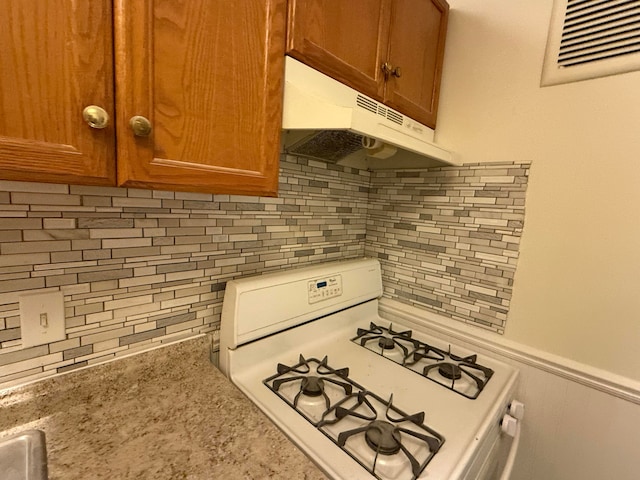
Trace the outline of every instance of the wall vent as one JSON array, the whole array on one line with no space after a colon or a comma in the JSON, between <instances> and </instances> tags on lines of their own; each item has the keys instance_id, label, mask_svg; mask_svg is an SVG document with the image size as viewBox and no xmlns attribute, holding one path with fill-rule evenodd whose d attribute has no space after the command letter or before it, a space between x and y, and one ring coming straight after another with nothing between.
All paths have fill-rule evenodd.
<instances>
[{"instance_id":1,"label":"wall vent","mask_svg":"<svg viewBox=\"0 0 640 480\"><path fill-rule=\"evenodd\" d=\"M553 8L542 75L541 86L560 84L640 70L640 0L555 0Z\"/></svg>"}]
</instances>

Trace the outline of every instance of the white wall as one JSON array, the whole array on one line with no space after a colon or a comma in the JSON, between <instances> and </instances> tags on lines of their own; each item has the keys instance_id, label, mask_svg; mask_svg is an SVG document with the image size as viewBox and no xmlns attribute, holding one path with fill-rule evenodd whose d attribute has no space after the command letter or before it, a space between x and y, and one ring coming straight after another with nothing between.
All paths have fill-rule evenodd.
<instances>
[{"instance_id":1,"label":"white wall","mask_svg":"<svg viewBox=\"0 0 640 480\"><path fill-rule=\"evenodd\" d=\"M637 353L640 342L640 72L544 88L539 86L552 0L449 0L451 10L436 140L457 153L460 162L532 161L526 204L526 218L511 307L505 334L505 338L640 381L640 357Z\"/></svg>"}]
</instances>

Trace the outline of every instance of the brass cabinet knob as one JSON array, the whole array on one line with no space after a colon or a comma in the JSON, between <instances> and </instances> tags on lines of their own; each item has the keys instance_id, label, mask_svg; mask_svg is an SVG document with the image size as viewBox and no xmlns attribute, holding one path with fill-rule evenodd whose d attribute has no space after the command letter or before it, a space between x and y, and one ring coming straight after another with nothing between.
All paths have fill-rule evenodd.
<instances>
[{"instance_id":1,"label":"brass cabinet knob","mask_svg":"<svg viewBox=\"0 0 640 480\"><path fill-rule=\"evenodd\" d=\"M145 117L137 115L132 117L129 122L135 136L144 137L149 136L152 130L151 122Z\"/></svg>"},{"instance_id":2,"label":"brass cabinet knob","mask_svg":"<svg viewBox=\"0 0 640 480\"><path fill-rule=\"evenodd\" d=\"M400 67L393 67L390 63L386 62L385 62L381 64L381 69L385 77L385 79L388 79L390 75L391 76L395 76L396 78L400 78L402 74Z\"/></svg>"},{"instance_id":3,"label":"brass cabinet knob","mask_svg":"<svg viewBox=\"0 0 640 480\"><path fill-rule=\"evenodd\" d=\"M381 69L385 77L385 79L392 73L393 69L392 65L387 62L385 62L381 64Z\"/></svg>"},{"instance_id":4,"label":"brass cabinet knob","mask_svg":"<svg viewBox=\"0 0 640 480\"><path fill-rule=\"evenodd\" d=\"M108 113L102 108L95 105L91 105L84 108L82 114L85 121L91 128L98 129L103 129L107 127L110 119Z\"/></svg>"}]
</instances>

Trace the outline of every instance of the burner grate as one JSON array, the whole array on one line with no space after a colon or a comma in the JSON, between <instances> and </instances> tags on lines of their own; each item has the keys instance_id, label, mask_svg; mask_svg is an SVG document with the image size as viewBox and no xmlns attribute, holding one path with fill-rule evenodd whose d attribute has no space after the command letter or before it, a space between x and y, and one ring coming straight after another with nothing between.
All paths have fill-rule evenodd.
<instances>
[{"instance_id":1,"label":"burner grate","mask_svg":"<svg viewBox=\"0 0 640 480\"><path fill-rule=\"evenodd\" d=\"M492 369L483 366L477 363L477 355L471 355L464 357L453 354L450 347L447 351L437 348L413 338L410 330L399 332L394 331L392 325L387 328L371 323L369 329L358 328L356 337L350 339L365 348L401 365L428 379L469 399L475 399L479 396L494 373Z\"/></svg>"},{"instance_id":2,"label":"burner grate","mask_svg":"<svg viewBox=\"0 0 640 480\"><path fill-rule=\"evenodd\" d=\"M419 343L411 338L413 332L409 331L395 332L391 326L387 328L371 323L369 329L358 328L356 337L351 339L362 346L396 362L402 364L404 360L410 353L416 349Z\"/></svg>"},{"instance_id":3,"label":"burner grate","mask_svg":"<svg viewBox=\"0 0 640 480\"><path fill-rule=\"evenodd\" d=\"M408 415L393 405L392 395L387 402L370 391L359 391L351 394L326 412L318 426L320 430L368 471L378 479L416 479L445 442L445 438L424 424L424 412Z\"/></svg>"},{"instance_id":4,"label":"burner grate","mask_svg":"<svg viewBox=\"0 0 640 480\"><path fill-rule=\"evenodd\" d=\"M277 373L264 380L264 384L376 478L380 480L394 479L416 480L445 441L444 437L424 424L425 412L420 412L410 416L393 405L392 396L386 401L350 379L348 368L334 369L328 365L327 356L320 360L314 358L306 359L301 354L298 363L292 366L277 364Z\"/></svg>"},{"instance_id":5,"label":"burner grate","mask_svg":"<svg viewBox=\"0 0 640 480\"><path fill-rule=\"evenodd\" d=\"M300 354L298 363L292 366L277 364L277 373L262 382L278 395L293 408L304 416L309 421L315 425L320 421L323 413L339 400L352 393L353 387L362 388L348 380L349 368L335 369L329 367L327 357L321 360L313 358L307 360Z\"/></svg>"}]
</instances>

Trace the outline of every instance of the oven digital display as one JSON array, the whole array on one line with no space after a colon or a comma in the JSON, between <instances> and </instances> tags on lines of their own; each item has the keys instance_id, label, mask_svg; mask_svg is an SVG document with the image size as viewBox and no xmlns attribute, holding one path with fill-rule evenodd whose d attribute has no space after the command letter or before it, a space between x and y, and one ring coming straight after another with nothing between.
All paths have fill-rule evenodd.
<instances>
[{"instance_id":1,"label":"oven digital display","mask_svg":"<svg viewBox=\"0 0 640 480\"><path fill-rule=\"evenodd\" d=\"M318 279L310 280L308 283L308 300L310 304L336 297L342 296L342 279L341 275L332 275L334 276Z\"/></svg>"}]
</instances>

